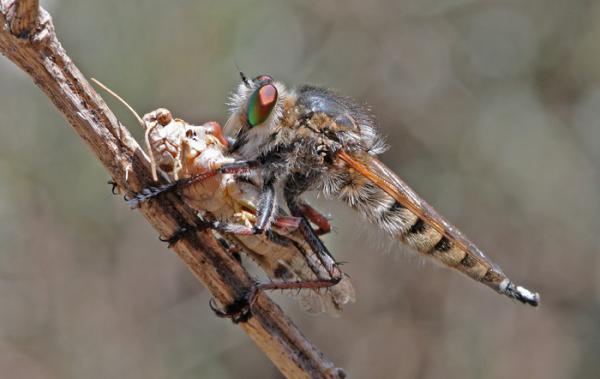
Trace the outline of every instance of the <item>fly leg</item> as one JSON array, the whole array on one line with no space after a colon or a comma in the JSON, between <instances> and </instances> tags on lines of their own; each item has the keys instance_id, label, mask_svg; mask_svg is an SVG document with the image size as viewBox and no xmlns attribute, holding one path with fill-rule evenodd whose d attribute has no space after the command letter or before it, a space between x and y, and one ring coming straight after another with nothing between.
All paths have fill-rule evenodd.
<instances>
[{"instance_id":1,"label":"fly leg","mask_svg":"<svg viewBox=\"0 0 600 379\"><path fill-rule=\"evenodd\" d=\"M269 180L263 186L257 210L257 220L255 225L251 227L242 224L226 223L219 221L208 221L202 220L202 224L198 227L185 227L180 229L171 236L167 238L161 238L161 240L168 243L169 248L179 241L188 233L196 230L213 229L219 232L243 235L252 235L261 234L270 229L273 222L284 227L295 229L299 226L301 219L297 217L282 216L276 217L277 206L275 197L274 180Z\"/></svg>"},{"instance_id":2,"label":"fly leg","mask_svg":"<svg viewBox=\"0 0 600 379\"><path fill-rule=\"evenodd\" d=\"M195 225L191 225L187 223L183 223L186 225L181 227L177 230L171 235L167 237L159 236L159 241L167 243L167 247L170 248L183 239L193 233L197 231L201 231L209 229L217 229L216 222L213 222L198 218L199 222Z\"/></svg>"},{"instance_id":3,"label":"fly leg","mask_svg":"<svg viewBox=\"0 0 600 379\"><path fill-rule=\"evenodd\" d=\"M126 202L132 207L137 207L141 203L166 192L171 192L196 182L204 180L219 174L225 174L229 173L234 174L240 174L249 172L259 167L261 162L254 160L249 160L247 161L237 161L223 164L222 166L214 170L210 170L201 174L196 175L169 183L157 186L151 186L146 188L130 197L126 198Z\"/></svg>"},{"instance_id":4,"label":"fly leg","mask_svg":"<svg viewBox=\"0 0 600 379\"><path fill-rule=\"evenodd\" d=\"M217 240L223 249L230 253L240 264L242 261L241 254L242 250L239 246L227 240L221 236L219 235L215 235L216 240Z\"/></svg>"},{"instance_id":5,"label":"fly leg","mask_svg":"<svg viewBox=\"0 0 600 379\"><path fill-rule=\"evenodd\" d=\"M309 289L316 290L330 287L338 283L341 279L341 272L336 274L326 270L331 277L325 278L322 277L320 267L316 266L322 264L317 260L311 259L308 253L299 242L271 230L265 234L269 240L281 246L286 246L294 245L303 256L306 263L316 277L313 279L285 281L285 276L290 275L286 269L274 275L283 278L279 281L265 282L258 282L253 286L239 299L228 305L223 309L219 309L212 298L209 304L211 308L218 317L227 318L231 319L235 323L244 322L248 320L251 315L251 308L260 293L269 290L296 290ZM282 269L286 268L282 265Z\"/></svg>"},{"instance_id":6,"label":"fly leg","mask_svg":"<svg viewBox=\"0 0 600 379\"><path fill-rule=\"evenodd\" d=\"M273 222L282 227L293 229L298 227L300 220L296 217L283 216L277 217L275 215L277 209L276 205L274 185L274 180L269 180L263 187L257 210L257 222L255 226L249 227L245 225L228 223L224 223L217 221L213 221L208 224L204 223L197 227L190 226L184 227L177 231L171 236L166 238L160 237L161 241L167 242L170 248L187 234L196 230L203 230L209 228L222 232L244 235L262 234L269 228ZM126 202L133 207L137 207L141 202L146 201L163 193L172 191L191 184L195 182L207 179L218 174L238 174L247 172L256 169L260 163L254 160L250 161L237 161L223 164L220 168L187 178L173 182L154 187L148 187L129 198L126 198Z\"/></svg>"},{"instance_id":7,"label":"fly leg","mask_svg":"<svg viewBox=\"0 0 600 379\"><path fill-rule=\"evenodd\" d=\"M310 222L317 226L315 233L316 235L321 236L330 232L331 230L331 225L328 218L303 200L298 198L296 199L299 211L301 212L303 216L307 218Z\"/></svg>"},{"instance_id":8,"label":"fly leg","mask_svg":"<svg viewBox=\"0 0 600 379\"><path fill-rule=\"evenodd\" d=\"M285 282L256 283L242 298L227 306L225 310L218 310L212 301L210 305L214 312L220 317L231 318L235 323L247 320L251 313L251 307L260 292L266 290L313 289L328 288L340 282L342 278L342 274L325 246L310 225L296 202L292 204L288 200L288 206L293 216L299 219L299 229L309 245L316 255L318 261L328 274L329 278L321 279L318 275L316 280L305 280ZM257 223L252 229L253 234L262 234L266 232L268 238L273 240L277 235L270 230L274 214L277 208L275 199L274 178L268 178L264 183L257 210ZM318 272L317 268L311 267L313 271ZM224 232L236 232L231 229ZM307 256L304 257L309 261Z\"/></svg>"},{"instance_id":9,"label":"fly leg","mask_svg":"<svg viewBox=\"0 0 600 379\"><path fill-rule=\"evenodd\" d=\"M298 196L302 193L310 186L311 180L302 174L296 174L286 181L284 188L284 196L291 215L297 217L301 218L299 230L308 244L316 255L323 266L327 271L331 278L336 278L337 282L331 285L337 284L342 278L342 273L333 257L324 244L319 238L316 232L310 225L305 214L307 204Z\"/></svg>"},{"instance_id":10,"label":"fly leg","mask_svg":"<svg viewBox=\"0 0 600 379\"><path fill-rule=\"evenodd\" d=\"M253 234L262 234L270 228L277 209L274 184L274 179L272 178L264 183L259 200L257 210L257 220L255 225L253 228Z\"/></svg>"},{"instance_id":11,"label":"fly leg","mask_svg":"<svg viewBox=\"0 0 600 379\"><path fill-rule=\"evenodd\" d=\"M253 227L250 227L242 224L226 223L214 220L212 221L206 220L199 218L200 222L196 225L188 225L184 226L179 229L169 237L159 237L160 240L167 243L169 248L173 246L191 233L204 230L211 229L221 233L243 235L247 236L256 234Z\"/></svg>"},{"instance_id":12,"label":"fly leg","mask_svg":"<svg viewBox=\"0 0 600 379\"><path fill-rule=\"evenodd\" d=\"M208 229L212 229L222 233L227 233L241 235L253 235L257 234L256 227L250 227L242 224L228 223L217 221L211 221L201 220L200 224L196 226L189 225L182 227L170 236L168 237L159 237L160 241L168 243L169 248L171 247L190 233ZM274 216L273 224L281 228L292 230L292 231L298 228L300 223L300 218L291 216Z\"/></svg>"},{"instance_id":13,"label":"fly leg","mask_svg":"<svg viewBox=\"0 0 600 379\"><path fill-rule=\"evenodd\" d=\"M301 218L300 224L298 229L301 233L322 266L327 272L331 279L328 280L329 285L324 287L332 286L338 283L342 278L342 273L333 257L325 245L319 238L315 231L304 216L297 203L295 203L293 199L288 199L286 195L288 207L292 215Z\"/></svg>"}]
</instances>

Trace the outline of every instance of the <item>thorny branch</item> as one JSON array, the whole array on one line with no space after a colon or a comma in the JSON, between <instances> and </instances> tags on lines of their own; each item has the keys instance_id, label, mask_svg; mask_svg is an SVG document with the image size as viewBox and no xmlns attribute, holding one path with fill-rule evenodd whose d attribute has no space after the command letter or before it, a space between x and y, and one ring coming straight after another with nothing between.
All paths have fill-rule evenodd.
<instances>
[{"instance_id":1,"label":"thorny branch","mask_svg":"<svg viewBox=\"0 0 600 379\"><path fill-rule=\"evenodd\" d=\"M151 177L148 160L142 150L124 126L120 124L114 115L67 55L57 38L49 14L38 6L38 0L0 0L0 52L30 75L38 87L42 89L108 171L116 183L128 192L137 192L151 184ZM247 322L239 325L287 378L341 378L345 376L344 372L336 367L313 345L307 340L297 328L269 298L262 293L253 307L253 317ZM239 263L219 246L209 233L199 231L176 244L173 249L194 274L221 304L230 304L247 290L253 282ZM163 236L171 235L187 223L193 222L195 215L176 195L170 194L143 205L140 210L154 228Z\"/></svg>"}]
</instances>

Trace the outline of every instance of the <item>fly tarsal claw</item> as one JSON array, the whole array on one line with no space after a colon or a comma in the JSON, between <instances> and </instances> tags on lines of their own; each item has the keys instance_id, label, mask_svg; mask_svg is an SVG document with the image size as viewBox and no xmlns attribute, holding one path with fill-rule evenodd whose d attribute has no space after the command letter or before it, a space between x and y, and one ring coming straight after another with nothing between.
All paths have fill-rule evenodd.
<instances>
[{"instance_id":1,"label":"fly tarsal claw","mask_svg":"<svg viewBox=\"0 0 600 379\"><path fill-rule=\"evenodd\" d=\"M248 321L252 315L251 307L256 300L258 293L258 288L255 286L250 289L240 298L224 308L226 309L220 309L216 304L213 297L209 302L209 306L216 316L222 318L229 318L235 324Z\"/></svg>"},{"instance_id":2,"label":"fly tarsal claw","mask_svg":"<svg viewBox=\"0 0 600 379\"><path fill-rule=\"evenodd\" d=\"M195 229L188 226L185 226L180 228L174 233L170 236L169 237L165 237L159 236L159 241L167 243L167 247L170 248L185 237L187 235L193 231Z\"/></svg>"},{"instance_id":3,"label":"fly tarsal claw","mask_svg":"<svg viewBox=\"0 0 600 379\"><path fill-rule=\"evenodd\" d=\"M107 181L107 184L111 185L111 192L113 195L117 195L120 193L120 189L118 185L115 181L111 180Z\"/></svg>"},{"instance_id":4,"label":"fly tarsal claw","mask_svg":"<svg viewBox=\"0 0 600 379\"><path fill-rule=\"evenodd\" d=\"M178 242L183 239L187 236L195 232L210 229L214 229L214 223L212 222L201 219L199 219L199 225L191 225L187 224L181 227L177 230L169 237L165 237L159 236L159 241L167 243L167 247L170 248Z\"/></svg>"}]
</instances>

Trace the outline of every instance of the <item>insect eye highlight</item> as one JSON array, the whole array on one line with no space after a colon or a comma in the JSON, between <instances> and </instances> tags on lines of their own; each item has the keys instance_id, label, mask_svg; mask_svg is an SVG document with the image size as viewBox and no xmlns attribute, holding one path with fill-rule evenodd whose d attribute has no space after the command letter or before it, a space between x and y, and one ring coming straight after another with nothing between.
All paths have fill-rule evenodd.
<instances>
[{"instance_id":1,"label":"insect eye highlight","mask_svg":"<svg viewBox=\"0 0 600 379\"><path fill-rule=\"evenodd\" d=\"M270 115L278 99L278 92L276 88L273 84L265 84L254 91L250 97L248 103L247 115L247 120L250 126L255 126L264 122Z\"/></svg>"}]
</instances>

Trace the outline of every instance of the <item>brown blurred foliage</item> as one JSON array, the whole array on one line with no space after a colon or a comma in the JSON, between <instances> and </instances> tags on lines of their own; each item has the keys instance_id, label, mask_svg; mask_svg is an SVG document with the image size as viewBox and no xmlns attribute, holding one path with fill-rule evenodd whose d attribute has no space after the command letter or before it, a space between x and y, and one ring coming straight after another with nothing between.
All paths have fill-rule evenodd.
<instances>
[{"instance_id":1,"label":"brown blurred foliage","mask_svg":"<svg viewBox=\"0 0 600 379\"><path fill-rule=\"evenodd\" d=\"M163 105L193 123L227 119L226 98L238 80L235 62L250 75L267 73L290 84L311 83L336 89L370 105L391 148L383 157L410 185L482 247L517 282L542 293L542 305L537 310L515 303L452 271L435 267L394 243L383 242L380 234L339 204L313 199L316 206L332 213L336 232L324 239L354 281L358 299L339 320L304 314L288 296L275 295L311 339L354 378L587 378L599 374L600 328L599 190L600 140L600 3L585 1L392 0L331 2L317 1L141 1L41 0L52 15L63 46L85 74L99 78L126 98L141 113ZM140 217L110 192L105 172L30 79L4 59L0 61L0 370L16 378L252 378L279 377L279 373L238 329L215 317L208 308L208 295ZM135 130L136 122L117 102L107 99L122 121Z\"/></svg>"}]
</instances>

